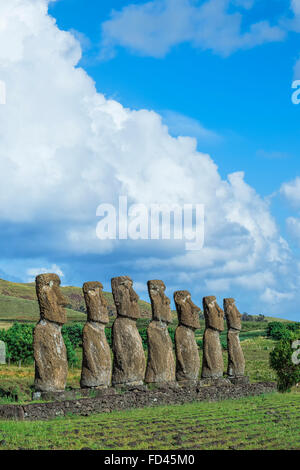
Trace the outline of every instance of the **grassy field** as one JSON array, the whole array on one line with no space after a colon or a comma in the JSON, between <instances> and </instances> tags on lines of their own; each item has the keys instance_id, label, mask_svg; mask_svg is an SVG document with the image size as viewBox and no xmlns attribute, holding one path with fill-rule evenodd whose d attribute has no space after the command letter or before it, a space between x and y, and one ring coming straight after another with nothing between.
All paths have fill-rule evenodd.
<instances>
[{"instance_id":1,"label":"grassy field","mask_svg":"<svg viewBox=\"0 0 300 470\"><path fill-rule=\"evenodd\" d=\"M159 407L101 414L84 417L69 416L45 422L26 422L0 421L0 449L80 449L84 448L113 450L120 449L186 450L203 449L300 449L299 435L300 387L294 387L292 393L283 395L275 393L265 396L213 403L199 403L177 406ZM251 382L268 381L276 381L276 376L269 366L269 354L276 342L266 336L267 322L244 322L240 338L246 361L246 372ZM16 321L36 323L40 319L34 284L18 284L0 280L0 328L8 329ZM0 365L0 390L9 390L18 397L19 403L27 403L31 401L34 377L34 364L19 367L15 364L10 365ZM63 287L63 292L69 299L71 308L67 312L69 322L77 321L86 322L86 315L78 310L84 305L80 287ZM78 388L81 371L82 350L77 348L78 367L69 368L67 388ZM144 316L136 322L139 329L145 329L150 322L150 304L141 301L140 305ZM200 320L201 328L196 333L197 341L201 342L204 330L204 321ZM105 293L111 314L113 312L113 302L111 293ZM12 398L0 397L0 404L12 402ZM227 367L227 350L223 352L225 371ZM226 331L220 335L222 343L226 343ZM176 315L173 311L174 320L172 328L177 327ZM200 362L202 362L202 351L200 350ZM110 325L115 317L111 316Z\"/></svg>"},{"instance_id":2,"label":"grassy field","mask_svg":"<svg viewBox=\"0 0 300 470\"><path fill-rule=\"evenodd\" d=\"M213 403L206 402L172 406L165 406L117 412L97 414L86 417L69 416L44 422L27 422L5 421L0 422L0 449L45 449L58 450L62 449L75 450L86 448L97 450L192 450L233 449L237 450L256 449L300 449L300 405L299 394L293 393L281 395L276 393L261 396Z\"/></svg>"},{"instance_id":3,"label":"grassy field","mask_svg":"<svg viewBox=\"0 0 300 470\"><path fill-rule=\"evenodd\" d=\"M273 393L264 396L231 400L215 403L206 402L182 405L157 407L91 415L87 417L70 416L42 422L0 421L0 450L29 449L78 449L87 448L97 450L168 450L241 449L300 449L299 429L300 407L300 387L295 387L290 394ZM246 361L246 374L250 376L251 382L276 380L275 372L269 368L269 353L277 342L264 336L243 339L242 346ZM30 402L33 388L34 372L33 365L19 367L15 365L1 365L0 370L0 383L3 388L17 392L20 404ZM81 373L80 362L82 353L80 347L77 351L79 362L79 367L69 369L67 388L78 388ZM254 331L264 334L264 330L253 324ZM227 365L227 352L223 351L225 369ZM7 398L0 397L0 403L10 403ZM145 327L146 320L141 320L141 326ZM203 351L199 351L201 362Z\"/></svg>"}]
</instances>

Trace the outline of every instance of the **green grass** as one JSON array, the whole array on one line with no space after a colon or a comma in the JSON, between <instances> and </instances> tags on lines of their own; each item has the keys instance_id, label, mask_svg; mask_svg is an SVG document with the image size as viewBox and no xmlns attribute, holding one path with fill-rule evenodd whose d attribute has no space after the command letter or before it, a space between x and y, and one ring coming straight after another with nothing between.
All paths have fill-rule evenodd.
<instances>
[{"instance_id":1,"label":"green grass","mask_svg":"<svg viewBox=\"0 0 300 470\"><path fill-rule=\"evenodd\" d=\"M36 322L39 318L39 309L36 296L35 283L30 283L24 284L11 282L0 279L0 322L5 321L11 321ZM86 314L81 312L80 309L86 309L81 287L66 286L61 288L63 294L67 297L70 307L67 311L68 322L81 321L86 321ZM151 318L151 308L150 303L140 300L139 304L142 317L147 318ZM115 306L113 300L112 294L108 292L103 292L108 304L108 309L111 315L115 315Z\"/></svg>"},{"instance_id":2,"label":"green grass","mask_svg":"<svg viewBox=\"0 0 300 470\"><path fill-rule=\"evenodd\" d=\"M0 421L0 445L3 450L25 449L78 450L86 447L95 450L166 450L257 449L300 449L299 423L300 419L300 408L299 393L282 394L273 393L266 395L213 403L205 402L171 406L162 406L118 412L95 414L87 417L69 416L48 421L23 422L17 421Z\"/></svg>"},{"instance_id":3,"label":"green grass","mask_svg":"<svg viewBox=\"0 0 300 470\"><path fill-rule=\"evenodd\" d=\"M39 309L37 301L18 298L16 298L9 296L0 295L0 328L2 328L1 322L7 323L5 322L9 321L11 322L15 321L28 322L32 322L36 323L40 319ZM68 322L81 321L86 321L86 315L83 313L75 311L71 309L66 309L67 314Z\"/></svg>"}]
</instances>

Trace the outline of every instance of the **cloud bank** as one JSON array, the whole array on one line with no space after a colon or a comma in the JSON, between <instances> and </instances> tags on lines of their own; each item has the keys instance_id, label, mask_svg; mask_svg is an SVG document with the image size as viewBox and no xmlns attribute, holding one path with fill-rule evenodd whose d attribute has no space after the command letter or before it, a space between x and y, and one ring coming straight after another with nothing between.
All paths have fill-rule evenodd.
<instances>
[{"instance_id":1,"label":"cloud bank","mask_svg":"<svg viewBox=\"0 0 300 470\"><path fill-rule=\"evenodd\" d=\"M108 253L114 257L115 269L136 274L136 281L144 284L152 276L163 278L170 288L187 288L197 295L214 293L234 296L236 289L243 304L266 313L282 313L282 305L289 303L294 308L300 281L299 268L292 266L290 249L280 234L267 202L247 183L243 172L236 172L222 179L212 158L198 151L196 139L188 137L172 137L159 114L146 110L133 111L97 92L93 81L82 68L77 67L81 54L80 43L72 34L59 29L47 10L47 0L11 0L0 4L0 79L6 82L7 104L0 107L0 159L1 163L0 210L1 239L6 263L28 258L29 262L24 263L24 278L36 271L35 266L56 266L65 273L64 283L73 269L76 263L91 263L92 257L100 263ZM117 203L119 195L127 195L130 201L140 203L192 203L205 205L205 247L200 252L186 252L180 244L165 242L99 241L96 237L96 208L101 203ZM223 23L225 2L219 2L220 33L233 40L221 50L230 51L236 45L239 17L235 15L229 33L227 22ZM163 49L158 45L158 55L169 47L167 40ZM250 8L252 2L237 2L242 6ZM253 40L249 38L242 40L245 45ZM169 9L174 2L168 1Z\"/></svg>"}]
</instances>

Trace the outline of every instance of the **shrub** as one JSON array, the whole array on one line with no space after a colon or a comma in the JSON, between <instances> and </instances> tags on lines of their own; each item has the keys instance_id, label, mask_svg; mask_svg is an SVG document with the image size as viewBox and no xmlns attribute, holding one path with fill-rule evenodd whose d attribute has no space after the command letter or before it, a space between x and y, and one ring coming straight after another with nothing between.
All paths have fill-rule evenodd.
<instances>
[{"instance_id":1,"label":"shrub","mask_svg":"<svg viewBox=\"0 0 300 470\"><path fill-rule=\"evenodd\" d=\"M269 323L267 329L267 335L273 339L275 340L288 339L290 338L290 333L293 332L300 332L300 323L288 323L286 324L281 322L275 321Z\"/></svg>"},{"instance_id":2,"label":"shrub","mask_svg":"<svg viewBox=\"0 0 300 470\"><path fill-rule=\"evenodd\" d=\"M147 333L147 329L145 328L143 328L139 330L140 335L142 340L143 348L145 350L149 349L148 348Z\"/></svg>"},{"instance_id":3,"label":"shrub","mask_svg":"<svg viewBox=\"0 0 300 470\"><path fill-rule=\"evenodd\" d=\"M275 340L280 340L285 338L283 337L289 337L289 333L287 333L287 329L284 323L276 321L269 323L267 329L267 336L268 336Z\"/></svg>"},{"instance_id":4,"label":"shrub","mask_svg":"<svg viewBox=\"0 0 300 470\"><path fill-rule=\"evenodd\" d=\"M74 366L78 365L79 361L79 360L77 357L75 348L72 343L67 333L65 331L63 334L62 332L63 339L66 347L68 364L72 366Z\"/></svg>"},{"instance_id":5,"label":"shrub","mask_svg":"<svg viewBox=\"0 0 300 470\"><path fill-rule=\"evenodd\" d=\"M73 346L73 348L78 348L76 347L82 346L82 338L83 324L78 322L70 325L64 325L62 328L62 333L64 338L68 337Z\"/></svg>"},{"instance_id":6,"label":"shrub","mask_svg":"<svg viewBox=\"0 0 300 470\"><path fill-rule=\"evenodd\" d=\"M277 385L278 391L283 392L289 392L293 386L297 384L300 380L300 366L293 363L292 359L292 355L295 350L292 347L292 343L297 339L297 334L294 333L287 330L289 337L285 337L279 341L276 345L274 349L270 354L270 358L269 362L272 369L276 371L277 377Z\"/></svg>"},{"instance_id":7,"label":"shrub","mask_svg":"<svg viewBox=\"0 0 300 470\"><path fill-rule=\"evenodd\" d=\"M297 333L300 333L300 323L298 322L294 322L296 323L290 323L286 324L286 328L290 331Z\"/></svg>"},{"instance_id":8,"label":"shrub","mask_svg":"<svg viewBox=\"0 0 300 470\"><path fill-rule=\"evenodd\" d=\"M107 328L109 327L105 328L105 333L109 346L112 347L112 328Z\"/></svg>"},{"instance_id":9,"label":"shrub","mask_svg":"<svg viewBox=\"0 0 300 470\"><path fill-rule=\"evenodd\" d=\"M36 325L30 324L26 324L15 322L12 327L7 330L0 330L0 339L6 343L7 357L13 362L21 361L24 363L28 363L33 362L34 358L33 347L33 332ZM78 361L75 350L76 345L79 341L79 324L76 326L74 325L63 327L62 332L67 351L67 357L70 365L76 365ZM80 336L80 342L81 340L81 334Z\"/></svg>"},{"instance_id":10,"label":"shrub","mask_svg":"<svg viewBox=\"0 0 300 470\"><path fill-rule=\"evenodd\" d=\"M175 344L175 329L173 328L168 328L168 330L170 337L172 341L173 347Z\"/></svg>"},{"instance_id":11,"label":"shrub","mask_svg":"<svg viewBox=\"0 0 300 470\"><path fill-rule=\"evenodd\" d=\"M2 330L1 333L0 339L6 343L7 352L7 356L12 362L16 362L20 361L28 363L33 361L33 335L34 325L30 324L13 323L13 326L6 331Z\"/></svg>"}]
</instances>

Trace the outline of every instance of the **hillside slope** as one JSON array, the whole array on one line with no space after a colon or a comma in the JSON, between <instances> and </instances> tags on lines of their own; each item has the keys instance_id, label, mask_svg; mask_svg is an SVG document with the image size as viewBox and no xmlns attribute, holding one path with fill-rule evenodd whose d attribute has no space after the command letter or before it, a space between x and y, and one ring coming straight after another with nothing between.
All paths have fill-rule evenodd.
<instances>
[{"instance_id":1,"label":"hillside slope","mask_svg":"<svg viewBox=\"0 0 300 470\"><path fill-rule=\"evenodd\" d=\"M39 310L34 283L16 283L0 279L0 320L10 321L14 320L27 321L37 321L39 317ZM61 288L64 296L68 298L69 303L67 307L67 315L69 321L83 321L86 319L85 308L85 304L81 288L77 287L67 286ZM151 318L151 308L150 304L141 300L139 302L142 318ZM116 315L116 311L113 299L112 294L108 292L103 292L107 301L109 313L112 317Z\"/></svg>"},{"instance_id":2,"label":"hillside slope","mask_svg":"<svg viewBox=\"0 0 300 470\"><path fill-rule=\"evenodd\" d=\"M37 321L39 318L39 311L35 289L35 283L16 283L0 279L0 321L7 321L11 322L15 320L24 321ZM61 288L63 293L68 299L69 303L67 307L67 311L68 321L85 321L86 317L85 308L85 304L81 287L66 286ZM146 320L151 318L151 304L140 299L139 303L142 318ZM116 315L116 311L111 292L104 292L108 305L109 314L112 320ZM266 321L277 321L288 322L290 321L278 318L265 317ZM178 323L176 311L172 311L174 324ZM249 322L243 322L244 326Z\"/></svg>"}]
</instances>

